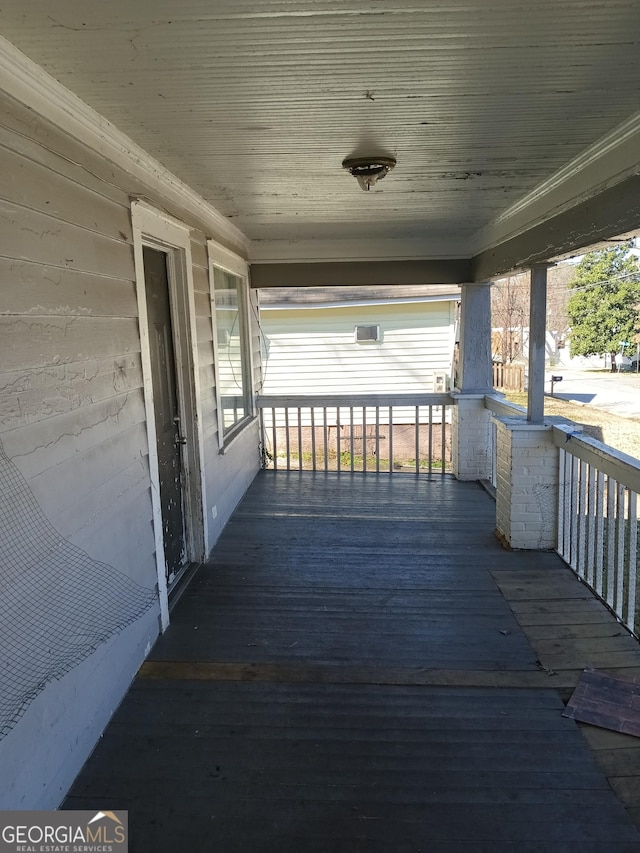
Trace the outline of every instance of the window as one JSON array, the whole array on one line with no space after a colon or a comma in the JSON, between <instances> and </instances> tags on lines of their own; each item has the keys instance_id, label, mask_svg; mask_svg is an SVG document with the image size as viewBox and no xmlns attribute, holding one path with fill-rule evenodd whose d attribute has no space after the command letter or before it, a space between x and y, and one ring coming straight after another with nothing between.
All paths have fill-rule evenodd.
<instances>
[{"instance_id":1,"label":"window","mask_svg":"<svg viewBox=\"0 0 640 853\"><path fill-rule=\"evenodd\" d=\"M241 274L243 262L233 255L235 269L230 269L228 263L221 267L216 262L225 250L210 243L209 248L212 261L212 293L217 400L218 404L219 436L222 447L241 425L253 415L252 396L250 342L248 316L248 299L246 274Z\"/></svg>"},{"instance_id":2,"label":"window","mask_svg":"<svg viewBox=\"0 0 640 853\"><path fill-rule=\"evenodd\" d=\"M354 338L356 343L375 342L380 342L380 325L357 325L355 328Z\"/></svg>"}]
</instances>

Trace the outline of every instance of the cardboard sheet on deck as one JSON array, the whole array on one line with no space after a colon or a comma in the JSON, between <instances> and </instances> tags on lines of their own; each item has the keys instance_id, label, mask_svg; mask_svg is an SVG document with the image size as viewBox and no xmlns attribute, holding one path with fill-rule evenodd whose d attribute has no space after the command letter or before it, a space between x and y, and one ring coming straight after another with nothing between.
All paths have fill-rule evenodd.
<instances>
[{"instance_id":1,"label":"cardboard sheet on deck","mask_svg":"<svg viewBox=\"0 0 640 853\"><path fill-rule=\"evenodd\" d=\"M640 682L620 678L593 670L584 670L562 716L611 730L640 737Z\"/></svg>"}]
</instances>

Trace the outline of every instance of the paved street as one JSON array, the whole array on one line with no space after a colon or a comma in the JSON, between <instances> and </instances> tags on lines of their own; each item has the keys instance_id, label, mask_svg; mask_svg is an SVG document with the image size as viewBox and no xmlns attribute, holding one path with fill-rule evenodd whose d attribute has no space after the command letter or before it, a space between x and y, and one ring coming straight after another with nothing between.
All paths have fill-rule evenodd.
<instances>
[{"instance_id":1,"label":"paved street","mask_svg":"<svg viewBox=\"0 0 640 853\"><path fill-rule=\"evenodd\" d=\"M554 396L587 404L622 416L640 419L640 375L628 373L614 374L597 371L579 370L571 368L559 367L546 372L545 392L550 393L552 375L562 375L563 381L555 385Z\"/></svg>"}]
</instances>

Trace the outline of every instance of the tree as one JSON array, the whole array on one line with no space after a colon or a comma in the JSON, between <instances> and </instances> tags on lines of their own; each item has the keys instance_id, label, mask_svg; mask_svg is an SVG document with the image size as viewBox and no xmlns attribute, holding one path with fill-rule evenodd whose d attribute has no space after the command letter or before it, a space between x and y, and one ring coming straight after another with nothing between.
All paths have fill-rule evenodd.
<instances>
[{"instance_id":1,"label":"tree","mask_svg":"<svg viewBox=\"0 0 640 853\"><path fill-rule=\"evenodd\" d=\"M497 281L492 288L492 356L505 364L510 363L517 357L522 354L523 330L528 324L529 286L529 274L518 274Z\"/></svg>"},{"instance_id":2,"label":"tree","mask_svg":"<svg viewBox=\"0 0 640 853\"><path fill-rule=\"evenodd\" d=\"M561 263L549 268L547 274L547 344L548 354L552 365L558 357L558 351L564 347L569 331L569 321L567 311L567 307L570 295L569 282L573 280L575 273L575 266L567 263Z\"/></svg>"},{"instance_id":3,"label":"tree","mask_svg":"<svg viewBox=\"0 0 640 853\"><path fill-rule=\"evenodd\" d=\"M576 267L576 274L569 286L573 291L568 304L568 313L571 326L571 355L603 355L610 352L612 359L612 370L615 370L614 355L632 349L632 344L638 325L637 304L640 300L640 268L637 257L630 253L627 246L618 246L587 253Z\"/></svg>"}]
</instances>

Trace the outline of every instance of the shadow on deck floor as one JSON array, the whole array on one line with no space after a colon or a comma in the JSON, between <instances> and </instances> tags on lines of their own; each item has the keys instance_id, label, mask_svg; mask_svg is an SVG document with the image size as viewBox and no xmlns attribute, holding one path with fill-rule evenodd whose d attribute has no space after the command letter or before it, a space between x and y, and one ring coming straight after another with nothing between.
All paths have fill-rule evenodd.
<instances>
[{"instance_id":1,"label":"shadow on deck floor","mask_svg":"<svg viewBox=\"0 0 640 853\"><path fill-rule=\"evenodd\" d=\"M626 800L633 818L639 752L634 739L589 728L592 750L575 722L561 717L563 705L584 665L636 674L640 661L639 647L553 553L507 553L494 538L495 505L477 484L409 476L261 472L230 521L207 564L199 570L173 611L171 627L159 640L62 807L128 809L134 853L357 853L548 851L622 853L640 850L640 835L612 787Z\"/></svg>"}]
</instances>

